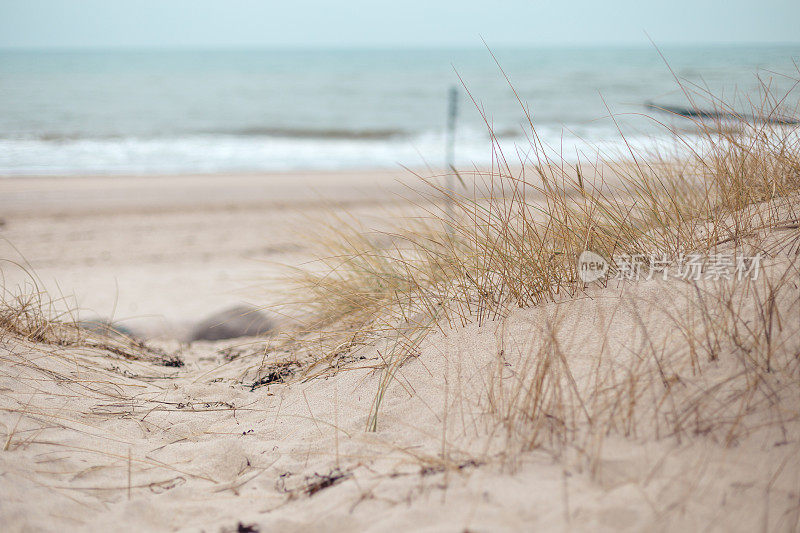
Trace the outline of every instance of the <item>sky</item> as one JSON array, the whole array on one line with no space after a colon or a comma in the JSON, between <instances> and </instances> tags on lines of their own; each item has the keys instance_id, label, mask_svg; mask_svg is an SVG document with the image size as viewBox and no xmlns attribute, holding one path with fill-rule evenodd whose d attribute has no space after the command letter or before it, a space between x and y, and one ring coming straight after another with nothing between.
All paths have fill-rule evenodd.
<instances>
[{"instance_id":1,"label":"sky","mask_svg":"<svg viewBox=\"0 0 800 533\"><path fill-rule=\"evenodd\" d=\"M659 45L667 44L800 42L800 0L678 0L653 2L648 0L498 1L484 0L295 0L267 1L241 0L0 0L0 48L144 48L365 47L481 47L481 37L491 46L530 46L574 44L648 44L645 32Z\"/></svg>"}]
</instances>

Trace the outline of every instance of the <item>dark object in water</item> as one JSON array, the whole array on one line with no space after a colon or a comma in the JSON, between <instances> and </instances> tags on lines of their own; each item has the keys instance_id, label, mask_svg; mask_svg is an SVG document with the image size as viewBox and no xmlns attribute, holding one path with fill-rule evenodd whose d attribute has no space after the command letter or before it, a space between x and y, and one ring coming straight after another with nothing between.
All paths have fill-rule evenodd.
<instances>
[{"instance_id":1,"label":"dark object in water","mask_svg":"<svg viewBox=\"0 0 800 533\"><path fill-rule=\"evenodd\" d=\"M205 340L212 341L244 337L259 336L272 331L275 327L274 321L264 313L253 307L243 305L240 305L215 313L198 324L192 331L189 337L189 341Z\"/></svg>"},{"instance_id":2,"label":"dark object in water","mask_svg":"<svg viewBox=\"0 0 800 533\"><path fill-rule=\"evenodd\" d=\"M786 125L791 125L800 124L800 120L779 115L762 115L742 114L712 109L713 110L705 110L696 108L688 107L664 105L658 105L651 102L645 102L646 108L681 116L687 118L712 119L724 119L740 121L750 121L777 124Z\"/></svg>"}]
</instances>

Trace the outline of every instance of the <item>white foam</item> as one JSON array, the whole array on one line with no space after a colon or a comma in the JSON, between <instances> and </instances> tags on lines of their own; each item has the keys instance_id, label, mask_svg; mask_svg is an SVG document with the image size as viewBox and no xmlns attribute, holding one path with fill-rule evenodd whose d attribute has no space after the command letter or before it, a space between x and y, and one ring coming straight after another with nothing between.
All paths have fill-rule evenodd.
<instances>
[{"instance_id":1,"label":"white foam","mask_svg":"<svg viewBox=\"0 0 800 533\"><path fill-rule=\"evenodd\" d=\"M324 139L259 136L203 135L157 138L120 138L64 140L16 139L0 139L0 175L161 173L260 171L305 169L396 168L400 165L416 168L428 166L441 167L444 162L444 135L439 132L429 132L414 137L375 140ZM619 135L607 130L584 128L579 132L552 127L539 129L537 134L548 150L550 156L557 157L561 154L568 160L593 157L600 148L606 153L624 152L625 144ZM500 138L494 145L487 132L465 130L458 133L455 152L457 166L487 166L497 155L498 146L510 164L536 157L530 141L524 136ZM629 143L640 149L669 143L668 137L642 136L628 138Z\"/></svg>"}]
</instances>

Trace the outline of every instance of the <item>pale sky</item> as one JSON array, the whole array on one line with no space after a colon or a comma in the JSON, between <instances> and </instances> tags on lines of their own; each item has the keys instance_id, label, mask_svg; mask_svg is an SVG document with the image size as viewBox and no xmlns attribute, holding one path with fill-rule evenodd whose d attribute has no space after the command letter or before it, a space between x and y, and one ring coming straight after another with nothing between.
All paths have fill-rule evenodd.
<instances>
[{"instance_id":1,"label":"pale sky","mask_svg":"<svg viewBox=\"0 0 800 533\"><path fill-rule=\"evenodd\" d=\"M577 44L647 44L646 32L659 44L757 42L800 43L800 0L681 0L652 2L648 0L499 1L485 0L283 0L279 1L223 0L0 0L0 48L15 47L51 48L168 47L377 47L482 46L481 35L490 46L511 46Z\"/></svg>"}]
</instances>

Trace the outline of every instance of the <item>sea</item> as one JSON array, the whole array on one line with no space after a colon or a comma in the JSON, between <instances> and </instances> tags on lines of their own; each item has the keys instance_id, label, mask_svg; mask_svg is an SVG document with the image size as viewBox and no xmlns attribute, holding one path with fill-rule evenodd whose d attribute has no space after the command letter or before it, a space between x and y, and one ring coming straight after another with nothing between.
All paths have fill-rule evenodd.
<instances>
[{"instance_id":1,"label":"sea","mask_svg":"<svg viewBox=\"0 0 800 533\"><path fill-rule=\"evenodd\" d=\"M460 167L489 165L500 151L512 164L535 157L534 143L570 160L604 153L670 142L670 128L691 130L692 122L648 109L645 105L687 105L687 91L697 106L714 104L711 95L746 109L748 101L759 101L765 88L782 98L787 113L797 113L800 45L652 46L631 47L560 47L505 49L385 49L129 50L0 50L0 176L37 175L260 172L305 169L438 168L445 166L450 95L455 87L454 163Z\"/></svg>"}]
</instances>

